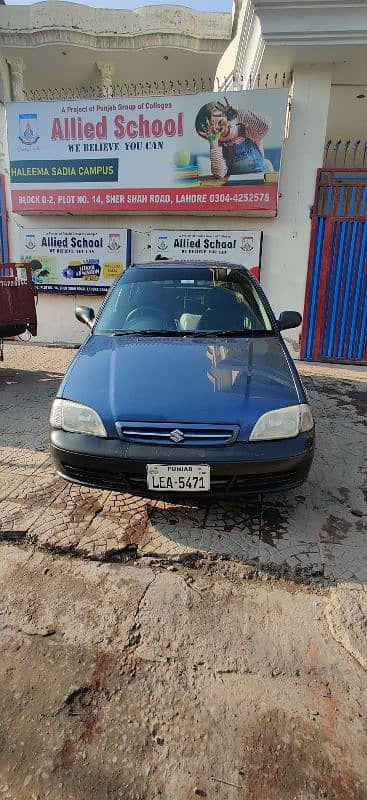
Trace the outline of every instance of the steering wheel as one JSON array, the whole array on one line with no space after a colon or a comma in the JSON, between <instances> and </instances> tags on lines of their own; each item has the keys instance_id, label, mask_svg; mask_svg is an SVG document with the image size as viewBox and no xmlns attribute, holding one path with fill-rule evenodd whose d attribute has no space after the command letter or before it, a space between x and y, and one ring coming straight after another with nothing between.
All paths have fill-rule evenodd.
<instances>
[{"instance_id":1,"label":"steering wheel","mask_svg":"<svg viewBox=\"0 0 367 800\"><path fill-rule=\"evenodd\" d=\"M156 327L159 328L169 329L170 321L165 315L161 308L153 306L140 306L142 307L137 307L130 311L125 320L125 325L128 330L153 329ZM175 326L172 320L173 327Z\"/></svg>"}]
</instances>

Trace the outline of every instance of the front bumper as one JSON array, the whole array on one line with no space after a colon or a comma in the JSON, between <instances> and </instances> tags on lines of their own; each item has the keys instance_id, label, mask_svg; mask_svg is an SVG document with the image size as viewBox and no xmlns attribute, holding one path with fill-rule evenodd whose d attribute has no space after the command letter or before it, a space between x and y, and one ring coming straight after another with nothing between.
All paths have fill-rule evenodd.
<instances>
[{"instance_id":1,"label":"front bumper","mask_svg":"<svg viewBox=\"0 0 367 800\"><path fill-rule=\"evenodd\" d=\"M211 468L211 488L209 496L249 495L289 490L302 484L307 478L312 462L314 450L314 431L286 440L267 442L239 443L217 447L200 448L176 446L154 446L126 443L119 439L100 439L89 435L68 433L61 430L51 430L51 449L59 474L66 480L83 485L155 498L162 497L159 493L147 491L146 464L209 464ZM187 496L191 493L170 493L166 497L172 500L176 496ZM196 498L208 496L203 493L193 493Z\"/></svg>"}]
</instances>

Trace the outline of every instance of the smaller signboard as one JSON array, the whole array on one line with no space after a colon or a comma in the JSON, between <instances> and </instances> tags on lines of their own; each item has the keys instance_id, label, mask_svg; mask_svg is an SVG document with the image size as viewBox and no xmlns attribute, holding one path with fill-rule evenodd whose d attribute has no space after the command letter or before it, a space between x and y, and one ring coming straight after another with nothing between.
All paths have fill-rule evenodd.
<instances>
[{"instance_id":1,"label":"smaller signboard","mask_svg":"<svg viewBox=\"0 0 367 800\"><path fill-rule=\"evenodd\" d=\"M130 231L125 229L63 230L21 229L21 262L27 262L31 265L33 280L40 292L64 293L101 294L106 292L117 276L124 271L128 263L130 247Z\"/></svg>"},{"instance_id":2,"label":"smaller signboard","mask_svg":"<svg viewBox=\"0 0 367 800\"><path fill-rule=\"evenodd\" d=\"M247 268L259 280L260 278L262 231L230 230L152 230L151 237L151 246L152 260L156 261L165 260L190 260L209 261L216 260L227 263L239 264Z\"/></svg>"}]
</instances>

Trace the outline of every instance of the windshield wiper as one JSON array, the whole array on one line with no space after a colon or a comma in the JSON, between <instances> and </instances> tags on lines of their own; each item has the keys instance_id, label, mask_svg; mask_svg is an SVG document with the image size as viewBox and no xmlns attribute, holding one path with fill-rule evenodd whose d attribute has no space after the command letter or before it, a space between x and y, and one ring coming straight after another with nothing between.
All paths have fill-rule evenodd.
<instances>
[{"instance_id":1,"label":"windshield wiper","mask_svg":"<svg viewBox=\"0 0 367 800\"><path fill-rule=\"evenodd\" d=\"M111 334L114 336L165 336L172 337L181 336L185 335L185 332L174 330L158 330L146 329L148 330L126 331L115 331Z\"/></svg>"},{"instance_id":2,"label":"windshield wiper","mask_svg":"<svg viewBox=\"0 0 367 800\"><path fill-rule=\"evenodd\" d=\"M273 330L255 330L251 329L243 330L234 330L230 329L207 331L189 331L167 330L160 330L146 329L148 330L126 331L116 331L110 332L110 335L118 337L124 336L179 337L207 338L222 337L231 337L235 338L246 337L258 337L275 335Z\"/></svg>"},{"instance_id":3,"label":"windshield wiper","mask_svg":"<svg viewBox=\"0 0 367 800\"><path fill-rule=\"evenodd\" d=\"M255 330L249 329L245 330L234 330L228 329L230 330L199 331L193 332L191 335L195 337L226 337L248 337L257 336L272 335L274 331L262 330Z\"/></svg>"}]
</instances>

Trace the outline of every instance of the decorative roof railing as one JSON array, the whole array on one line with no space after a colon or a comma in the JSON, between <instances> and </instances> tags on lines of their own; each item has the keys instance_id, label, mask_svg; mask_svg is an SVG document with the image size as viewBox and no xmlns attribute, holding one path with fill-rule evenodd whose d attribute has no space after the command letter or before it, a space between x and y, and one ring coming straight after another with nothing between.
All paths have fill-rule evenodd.
<instances>
[{"instance_id":1,"label":"decorative roof railing","mask_svg":"<svg viewBox=\"0 0 367 800\"><path fill-rule=\"evenodd\" d=\"M357 139L328 139L326 142L324 152L323 167L328 168L339 167L352 168L367 168L367 138L359 138Z\"/></svg>"},{"instance_id":2,"label":"decorative roof railing","mask_svg":"<svg viewBox=\"0 0 367 800\"><path fill-rule=\"evenodd\" d=\"M232 75L226 79L220 84L218 79L208 76L193 77L182 80L156 80L141 82L129 82L115 83L106 89L99 83L74 87L39 87L35 88L25 87L24 91L25 99L31 101L71 100L80 98L105 97L113 98L128 96L148 96L192 94L215 91L239 91L248 88L252 89L263 88L280 88L289 87L292 75L285 73L278 74L260 73L255 76L250 76L246 83L244 76Z\"/></svg>"}]
</instances>

